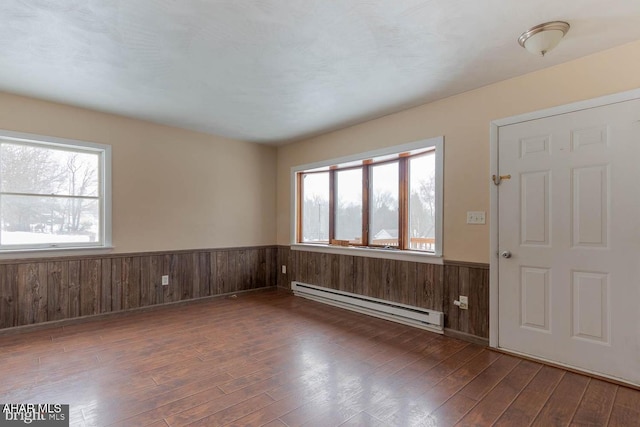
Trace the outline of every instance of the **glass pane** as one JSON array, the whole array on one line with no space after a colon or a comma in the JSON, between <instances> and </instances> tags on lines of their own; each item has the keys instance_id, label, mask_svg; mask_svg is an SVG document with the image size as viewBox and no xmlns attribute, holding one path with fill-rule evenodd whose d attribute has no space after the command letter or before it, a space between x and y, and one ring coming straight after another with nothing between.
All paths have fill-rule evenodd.
<instances>
[{"instance_id":1,"label":"glass pane","mask_svg":"<svg viewBox=\"0 0 640 427\"><path fill-rule=\"evenodd\" d=\"M435 152L425 154L409 159L409 198L410 208L409 235L410 241L409 248L411 249L435 252Z\"/></svg>"},{"instance_id":2,"label":"glass pane","mask_svg":"<svg viewBox=\"0 0 640 427\"><path fill-rule=\"evenodd\" d=\"M398 198L399 177L398 162L394 162L371 167L371 184L370 217L370 226L369 237L371 245L398 246L399 227L398 220L398 214L399 196Z\"/></svg>"},{"instance_id":3,"label":"glass pane","mask_svg":"<svg viewBox=\"0 0 640 427\"><path fill-rule=\"evenodd\" d=\"M339 240L347 240L353 244L362 244L362 168L336 171L336 209L335 238Z\"/></svg>"},{"instance_id":4,"label":"glass pane","mask_svg":"<svg viewBox=\"0 0 640 427\"><path fill-rule=\"evenodd\" d=\"M88 196L98 196L99 186L99 165L100 155L96 153L73 152L52 148L2 142L0 146L0 156L1 192L23 193Z\"/></svg>"},{"instance_id":5,"label":"glass pane","mask_svg":"<svg viewBox=\"0 0 640 427\"><path fill-rule=\"evenodd\" d=\"M302 181L302 189L303 193L302 200L303 204L302 209L302 242L316 242L329 243L329 172L320 173L303 174Z\"/></svg>"},{"instance_id":6,"label":"glass pane","mask_svg":"<svg viewBox=\"0 0 640 427\"><path fill-rule=\"evenodd\" d=\"M99 220L99 201L91 199L58 198L35 196L25 196L3 195L0 199L1 203L0 216L1 223L0 234L0 244L5 245L17 245L83 243L98 242L100 237Z\"/></svg>"}]
</instances>

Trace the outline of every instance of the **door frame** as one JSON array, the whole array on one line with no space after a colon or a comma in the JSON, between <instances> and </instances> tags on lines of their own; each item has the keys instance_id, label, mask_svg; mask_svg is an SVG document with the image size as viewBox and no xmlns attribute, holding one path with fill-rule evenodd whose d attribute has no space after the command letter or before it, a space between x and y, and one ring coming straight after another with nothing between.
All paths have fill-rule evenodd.
<instances>
[{"instance_id":1,"label":"door frame","mask_svg":"<svg viewBox=\"0 0 640 427\"><path fill-rule=\"evenodd\" d=\"M498 136L500 127L506 126L518 123L545 118L632 100L640 99L640 89L631 90L559 106L491 121L490 126L490 170L489 175L499 175L498 164ZM489 346L495 348L500 348L499 337L499 280L498 269L500 260L498 255L499 227L498 206L499 208L498 187L489 179L490 191L490 260L489 313Z\"/></svg>"}]
</instances>

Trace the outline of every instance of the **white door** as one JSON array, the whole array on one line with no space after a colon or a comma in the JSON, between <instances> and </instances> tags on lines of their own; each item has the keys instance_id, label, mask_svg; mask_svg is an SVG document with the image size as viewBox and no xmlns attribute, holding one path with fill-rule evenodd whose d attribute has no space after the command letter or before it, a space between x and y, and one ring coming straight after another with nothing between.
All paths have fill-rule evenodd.
<instances>
[{"instance_id":1,"label":"white door","mask_svg":"<svg viewBox=\"0 0 640 427\"><path fill-rule=\"evenodd\" d=\"M498 186L498 245L500 257L498 263L498 347L635 383L640 383L640 99L503 126L498 131L499 175L512 175Z\"/></svg>"}]
</instances>

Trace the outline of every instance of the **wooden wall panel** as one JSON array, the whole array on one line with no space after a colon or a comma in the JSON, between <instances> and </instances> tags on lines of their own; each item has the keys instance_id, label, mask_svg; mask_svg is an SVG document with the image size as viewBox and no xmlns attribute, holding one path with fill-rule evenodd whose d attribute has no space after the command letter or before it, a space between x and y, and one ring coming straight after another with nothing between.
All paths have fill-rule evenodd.
<instances>
[{"instance_id":1,"label":"wooden wall panel","mask_svg":"<svg viewBox=\"0 0 640 427\"><path fill-rule=\"evenodd\" d=\"M156 294L154 286L151 280L151 256L140 256L140 285L139 289L140 293L140 307L144 307L156 304Z\"/></svg>"},{"instance_id":2,"label":"wooden wall panel","mask_svg":"<svg viewBox=\"0 0 640 427\"><path fill-rule=\"evenodd\" d=\"M104 257L101 261L101 278L100 301L100 313L107 313L113 311L112 307L111 288L111 284L112 260Z\"/></svg>"},{"instance_id":3,"label":"wooden wall panel","mask_svg":"<svg viewBox=\"0 0 640 427\"><path fill-rule=\"evenodd\" d=\"M292 250L282 247L240 248L81 257L58 259L0 261L0 328L5 328L123 310L277 285L289 289L293 280L445 312L445 328L484 338L488 338L489 273L487 265L447 261L439 265ZM452 303L460 295L469 295L470 310L461 310ZM162 275L170 275L170 286L161 286ZM282 273L281 265L286 265L287 273Z\"/></svg>"},{"instance_id":4,"label":"wooden wall panel","mask_svg":"<svg viewBox=\"0 0 640 427\"><path fill-rule=\"evenodd\" d=\"M84 259L80 261L80 310L80 316L93 315L101 312L100 308L101 278L101 270L102 272L101 260L93 259Z\"/></svg>"},{"instance_id":5,"label":"wooden wall panel","mask_svg":"<svg viewBox=\"0 0 640 427\"><path fill-rule=\"evenodd\" d=\"M69 283L68 281L69 297L69 317L80 317L80 260L73 260L68 262L68 275Z\"/></svg>"},{"instance_id":6,"label":"wooden wall panel","mask_svg":"<svg viewBox=\"0 0 640 427\"><path fill-rule=\"evenodd\" d=\"M445 266L445 291L448 296L445 306L445 327L467 334L483 338L489 338L489 265L451 262ZM467 295L469 299L469 310L463 310L452 304L461 295Z\"/></svg>"},{"instance_id":7,"label":"wooden wall panel","mask_svg":"<svg viewBox=\"0 0 640 427\"><path fill-rule=\"evenodd\" d=\"M47 280L48 302L48 316L47 320L57 320L70 318L69 307L69 291L68 268L68 261L62 261L58 262L47 262ZM20 308L16 306L12 309L17 310ZM14 326L14 324L10 324L6 326Z\"/></svg>"},{"instance_id":8,"label":"wooden wall panel","mask_svg":"<svg viewBox=\"0 0 640 427\"><path fill-rule=\"evenodd\" d=\"M211 290L211 252L200 252L196 254L197 258L197 277L198 297L203 297L212 295Z\"/></svg>"},{"instance_id":9,"label":"wooden wall panel","mask_svg":"<svg viewBox=\"0 0 640 427\"><path fill-rule=\"evenodd\" d=\"M0 329L132 309L160 304L241 291L275 286L280 279L278 274L279 250L276 246L153 253L15 260L0 260ZM169 275L170 286L161 286L162 275Z\"/></svg>"},{"instance_id":10,"label":"wooden wall panel","mask_svg":"<svg viewBox=\"0 0 640 427\"><path fill-rule=\"evenodd\" d=\"M163 264L162 271L161 275L169 275L169 285L162 286L163 296L163 302L176 302L180 300L181 289L176 287L176 284L180 284L177 280L176 263L176 259L174 255L170 254L166 254L163 258ZM161 284L161 276L159 279Z\"/></svg>"},{"instance_id":11,"label":"wooden wall panel","mask_svg":"<svg viewBox=\"0 0 640 427\"><path fill-rule=\"evenodd\" d=\"M290 290L290 281L297 281L439 311L445 313L445 328L482 338L488 338L488 322L489 276L488 265L447 261L442 265L383 259L292 250L288 247L280 246L278 250L277 266L278 270L277 285ZM463 311L452 303L461 295L468 295L470 308ZM287 265L287 273L283 274L280 270L282 265Z\"/></svg>"},{"instance_id":12,"label":"wooden wall panel","mask_svg":"<svg viewBox=\"0 0 640 427\"><path fill-rule=\"evenodd\" d=\"M24 325L38 323L47 320L47 266L43 263L29 263L16 266L17 272L16 276L18 297L17 306L22 308L18 313L18 325ZM2 306L3 311L6 306Z\"/></svg>"},{"instance_id":13,"label":"wooden wall panel","mask_svg":"<svg viewBox=\"0 0 640 427\"><path fill-rule=\"evenodd\" d=\"M112 259L111 266L111 311L118 311L122 309L122 293L123 289L122 278L122 270L123 258Z\"/></svg>"},{"instance_id":14,"label":"wooden wall panel","mask_svg":"<svg viewBox=\"0 0 640 427\"><path fill-rule=\"evenodd\" d=\"M140 307L141 291L141 262L140 257L123 258L123 277L122 281L123 289L123 309L129 309Z\"/></svg>"},{"instance_id":15,"label":"wooden wall panel","mask_svg":"<svg viewBox=\"0 0 640 427\"><path fill-rule=\"evenodd\" d=\"M162 286L161 281L162 275L165 275L164 258L166 257L163 255L155 255L150 257L150 283L150 295L152 292L153 296L150 296L150 301L154 301L155 304L160 304L164 303L164 286Z\"/></svg>"},{"instance_id":16,"label":"wooden wall panel","mask_svg":"<svg viewBox=\"0 0 640 427\"><path fill-rule=\"evenodd\" d=\"M278 285L279 279L278 273L280 270L278 263L278 248L267 248L265 254L265 261L264 259L265 267L265 282Z\"/></svg>"}]
</instances>

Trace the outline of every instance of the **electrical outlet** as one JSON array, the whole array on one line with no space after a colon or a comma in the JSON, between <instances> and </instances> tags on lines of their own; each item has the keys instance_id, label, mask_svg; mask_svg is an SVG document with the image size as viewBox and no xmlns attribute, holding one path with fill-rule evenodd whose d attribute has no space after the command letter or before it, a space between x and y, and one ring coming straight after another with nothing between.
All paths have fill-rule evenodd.
<instances>
[{"instance_id":1,"label":"electrical outlet","mask_svg":"<svg viewBox=\"0 0 640 427\"><path fill-rule=\"evenodd\" d=\"M467 214L467 224L486 224L485 213L484 211L468 211Z\"/></svg>"},{"instance_id":2,"label":"electrical outlet","mask_svg":"<svg viewBox=\"0 0 640 427\"><path fill-rule=\"evenodd\" d=\"M287 269L286 265L282 265L281 268L281 270L282 274L286 274L287 273Z\"/></svg>"},{"instance_id":3,"label":"electrical outlet","mask_svg":"<svg viewBox=\"0 0 640 427\"><path fill-rule=\"evenodd\" d=\"M162 285L165 286L169 285L169 276L167 275L163 275L162 278Z\"/></svg>"},{"instance_id":4,"label":"electrical outlet","mask_svg":"<svg viewBox=\"0 0 640 427\"><path fill-rule=\"evenodd\" d=\"M468 297L466 296L461 296L459 297L460 305L460 309L468 309Z\"/></svg>"}]
</instances>

